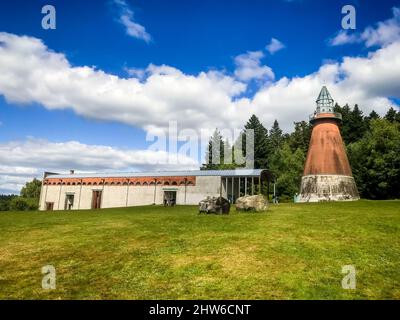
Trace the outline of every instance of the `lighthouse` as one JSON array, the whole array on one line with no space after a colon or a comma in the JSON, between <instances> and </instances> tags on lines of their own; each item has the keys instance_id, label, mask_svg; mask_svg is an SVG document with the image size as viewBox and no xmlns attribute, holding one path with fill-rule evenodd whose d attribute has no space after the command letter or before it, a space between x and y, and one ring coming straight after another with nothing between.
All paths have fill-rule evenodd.
<instances>
[{"instance_id":1,"label":"lighthouse","mask_svg":"<svg viewBox=\"0 0 400 320\"><path fill-rule=\"evenodd\" d=\"M299 202L339 201L348 200L355 200L359 199L358 191L353 176L339 128L339 124L342 120L341 114L334 112L333 100L326 87L323 86L316 101L317 107L314 113L310 117L310 122L313 127L309 147L302 177Z\"/></svg>"}]
</instances>

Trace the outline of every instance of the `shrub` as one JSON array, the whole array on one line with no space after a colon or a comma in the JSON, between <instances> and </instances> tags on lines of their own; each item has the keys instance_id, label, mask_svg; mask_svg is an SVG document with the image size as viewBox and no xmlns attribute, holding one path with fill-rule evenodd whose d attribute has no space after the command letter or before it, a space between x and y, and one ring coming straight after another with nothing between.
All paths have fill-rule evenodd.
<instances>
[{"instance_id":1,"label":"shrub","mask_svg":"<svg viewBox=\"0 0 400 320\"><path fill-rule=\"evenodd\" d=\"M37 198L32 198L14 197L10 202L10 210L22 211L33 210L37 210L38 208Z\"/></svg>"}]
</instances>

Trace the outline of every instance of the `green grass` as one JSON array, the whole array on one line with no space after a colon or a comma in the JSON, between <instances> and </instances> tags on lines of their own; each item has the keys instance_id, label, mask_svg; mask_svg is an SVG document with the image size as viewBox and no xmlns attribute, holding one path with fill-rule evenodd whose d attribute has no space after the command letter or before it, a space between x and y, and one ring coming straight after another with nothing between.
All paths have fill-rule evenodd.
<instances>
[{"instance_id":1,"label":"green grass","mask_svg":"<svg viewBox=\"0 0 400 320\"><path fill-rule=\"evenodd\" d=\"M26 212L0 213L0 299L35 299L400 299L400 201L359 201L342 203L302 204L283 204L272 206L267 213L232 213L228 216L198 215L196 206L169 208L156 206L69 212ZM41 268L45 265L54 265L57 272L57 289L48 291L41 289ZM342 265L355 265L357 272L357 290L345 290L341 288Z\"/></svg>"}]
</instances>

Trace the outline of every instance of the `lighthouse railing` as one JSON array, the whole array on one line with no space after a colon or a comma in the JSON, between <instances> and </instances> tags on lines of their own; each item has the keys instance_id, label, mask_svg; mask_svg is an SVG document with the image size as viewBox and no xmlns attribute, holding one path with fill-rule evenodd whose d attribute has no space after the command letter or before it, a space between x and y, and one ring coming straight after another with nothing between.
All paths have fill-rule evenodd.
<instances>
[{"instance_id":1,"label":"lighthouse railing","mask_svg":"<svg viewBox=\"0 0 400 320\"><path fill-rule=\"evenodd\" d=\"M342 120L342 115L341 113L333 112L316 112L308 116L310 121L320 118L333 118L337 119Z\"/></svg>"}]
</instances>

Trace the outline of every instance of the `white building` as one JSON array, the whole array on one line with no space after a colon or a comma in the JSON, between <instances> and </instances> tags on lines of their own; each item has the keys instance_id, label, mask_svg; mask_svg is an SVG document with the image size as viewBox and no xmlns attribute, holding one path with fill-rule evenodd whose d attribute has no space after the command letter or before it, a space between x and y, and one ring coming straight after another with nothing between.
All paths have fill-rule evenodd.
<instances>
[{"instance_id":1,"label":"white building","mask_svg":"<svg viewBox=\"0 0 400 320\"><path fill-rule=\"evenodd\" d=\"M239 169L235 170L210 170L155 172L129 173L95 174L76 174L72 171L68 174L45 173L41 190L39 210L69 210L106 208L158 204L183 204L196 205L208 196L222 196L233 202L240 196L260 193L260 184L265 181L269 188L269 182L274 179L269 171L260 169Z\"/></svg>"}]
</instances>

